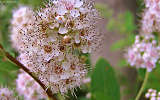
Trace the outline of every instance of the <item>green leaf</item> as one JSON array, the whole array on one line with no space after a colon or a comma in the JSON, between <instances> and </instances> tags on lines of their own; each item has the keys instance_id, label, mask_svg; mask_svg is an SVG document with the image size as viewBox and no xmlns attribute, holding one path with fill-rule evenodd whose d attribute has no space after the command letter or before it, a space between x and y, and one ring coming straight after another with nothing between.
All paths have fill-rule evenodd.
<instances>
[{"instance_id":1,"label":"green leaf","mask_svg":"<svg viewBox=\"0 0 160 100\"><path fill-rule=\"evenodd\" d=\"M19 67L18 67L14 64L6 59L7 58L1 57L0 58L0 69L1 71L5 71L10 72L11 71L15 71L19 69Z\"/></svg>"},{"instance_id":2,"label":"green leaf","mask_svg":"<svg viewBox=\"0 0 160 100\"><path fill-rule=\"evenodd\" d=\"M123 59L119 61L118 64L119 67L126 67L128 64L126 60L127 59Z\"/></svg>"},{"instance_id":3,"label":"green leaf","mask_svg":"<svg viewBox=\"0 0 160 100\"><path fill-rule=\"evenodd\" d=\"M5 85L6 86L13 85L15 80L17 76L17 71L13 72L14 71L10 72L4 71L5 70L0 70L0 85Z\"/></svg>"},{"instance_id":4,"label":"green leaf","mask_svg":"<svg viewBox=\"0 0 160 100\"><path fill-rule=\"evenodd\" d=\"M97 8L100 13L101 13L102 17L109 19L112 17L113 13L112 9L111 9L105 4L100 3L96 3L95 7Z\"/></svg>"},{"instance_id":5,"label":"green leaf","mask_svg":"<svg viewBox=\"0 0 160 100\"><path fill-rule=\"evenodd\" d=\"M14 82L17 76L17 72L19 68L14 64L12 62L8 61L8 59L3 56L0 56L0 85L5 85L9 86L14 85Z\"/></svg>"},{"instance_id":6,"label":"green leaf","mask_svg":"<svg viewBox=\"0 0 160 100\"><path fill-rule=\"evenodd\" d=\"M82 97L84 98L78 98L78 100L91 100L86 98Z\"/></svg>"},{"instance_id":7,"label":"green leaf","mask_svg":"<svg viewBox=\"0 0 160 100\"><path fill-rule=\"evenodd\" d=\"M133 34L128 35L125 39L123 39L119 40L111 45L111 50L114 51L122 49L126 48L125 47L133 44L135 39L135 35Z\"/></svg>"},{"instance_id":8,"label":"green leaf","mask_svg":"<svg viewBox=\"0 0 160 100\"><path fill-rule=\"evenodd\" d=\"M135 24L134 23L134 18L131 12L127 11L125 13L121 14L119 14L117 19L119 22L119 27L116 27L119 29L120 33L126 33L126 34L134 32L134 31L136 28Z\"/></svg>"},{"instance_id":9,"label":"green leaf","mask_svg":"<svg viewBox=\"0 0 160 100\"><path fill-rule=\"evenodd\" d=\"M92 77L91 86L91 90L93 97L94 98L96 99L94 100L120 100L120 88L118 83L117 82L113 68L111 66L105 59L101 58L97 63L94 70L91 79Z\"/></svg>"},{"instance_id":10,"label":"green leaf","mask_svg":"<svg viewBox=\"0 0 160 100\"><path fill-rule=\"evenodd\" d=\"M110 31L115 31L116 30L118 26L117 27L116 20L113 18L111 18L108 22L106 26L106 29Z\"/></svg>"},{"instance_id":11,"label":"green leaf","mask_svg":"<svg viewBox=\"0 0 160 100\"><path fill-rule=\"evenodd\" d=\"M160 91L160 85L159 87L160 80L159 75L160 77L160 65L158 62L155 69L152 69L154 70L150 73L149 77L146 87L146 89L152 88L158 90L156 91Z\"/></svg>"},{"instance_id":12,"label":"green leaf","mask_svg":"<svg viewBox=\"0 0 160 100\"><path fill-rule=\"evenodd\" d=\"M143 80L145 76L146 69L142 68L139 68L138 71L138 75L140 80Z\"/></svg>"},{"instance_id":13,"label":"green leaf","mask_svg":"<svg viewBox=\"0 0 160 100\"><path fill-rule=\"evenodd\" d=\"M120 39L122 40L119 40L113 44L112 43L111 49L112 51L119 50L126 46L126 42L125 39Z\"/></svg>"}]
</instances>

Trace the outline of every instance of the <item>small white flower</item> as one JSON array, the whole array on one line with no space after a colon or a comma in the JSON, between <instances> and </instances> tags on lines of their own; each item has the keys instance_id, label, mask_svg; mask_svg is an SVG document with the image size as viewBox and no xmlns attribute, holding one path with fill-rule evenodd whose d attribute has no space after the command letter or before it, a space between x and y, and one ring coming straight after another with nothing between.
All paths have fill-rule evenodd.
<instances>
[{"instance_id":1,"label":"small white flower","mask_svg":"<svg viewBox=\"0 0 160 100\"><path fill-rule=\"evenodd\" d=\"M83 0L75 0L75 2L74 7L79 8L83 5Z\"/></svg>"},{"instance_id":2,"label":"small white flower","mask_svg":"<svg viewBox=\"0 0 160 100\"><path fill-rule=\"evenodd\" d=\"M150 93L146 93L145 96L147 98L149 98L151 96Z\"/></svg>"},{"instance_id":3,"label":"small white flower","mask_svg":"<svg viewBox=\"0 0 160 100\"><path fill-rule=\"evenodd\" d=\"M153 93L155 92L151 93L152 98L153 97L156 97L157 94L155 93L157 92Z\"/></svg>"},{"instance_id":4,"label":"small white flower","mask_svg":"<svg viewBox=\"0 0 160 100\"><path fill-rule=\"evenodd\" d=\"M91 93L87 93L86 98L90 99L91 97Z\"/></svg>"},{"instance_id":5,"label":"small white flower","mask_svg":"<svg viewBox=\"0 0 160 100\"><path fill-rule=\"evenodd\" d=\"M151 97L150 100L157 100L156 97Z\"/></svg>"},{"instance_id":6,"label":"small white flower","mask_svg":"<svg viewBox=\"0 0 160 100\"><path fill-rule=\"evenodd\" d=\"M157 97L156 100L160 100L160 97Z\"/></svg>"},{"instance_id":7,"label":"small white flower","mask_svg":"<svg viewBox=\"0 0 160 100\"><path fill-rule=\"evenodd\" d=\"M56 4L60 1L58 0L52 0L53 3Z\"/></svg>"},{"instance_id":8,"label":"small white flower","mask_svg":"<svg viewBox=\"0 0 160 100\"><path fill-rule=\"evenodd\" d=\"M57 16L56 19L58 22L59 23L64 23L65 21L65 20L64 16Z\"/></svg>"},{"instance_id":9,"label":"small white flower","mask_svg":"<svg viewBox=\"0 0 160 100\"><path fill-rule=\"evenodd\" d=\"M79 10L74 9L70 11L71 16L74 17L79 17L80 15Z\"/></svg>"},{"instance_id":10,"label":"small white flower","mask_svg":"<svg viewBox=\"0 0 160 100\"><path fill-rule=\"evenodd\" d=\"M68 31L69 30L65 27L60 26L59 31L60 34L66 34Z\"/></svg>"},{"instance_id":11,"label":"small white flower","mask_svg":"<svg viewBox=\"0 0 160 100\"><path fill-rule=\"evenodd\" d=\"M79 34L76 34L75 37L75 43L78 43L76 44L80 43L80 38Z\"/></svg>"},{"instance_id":12,"label":"small white flower","mask_svg":"<svg viewBox=\"0 0 160 100\"><path fill-rule=\"evenodd\" d=\"M62 16L66 14L68 12L65 8L64 6L59 6L61 7L58 7L57 11L56 9L57 14Z\"/></svg>"}]
</instances>

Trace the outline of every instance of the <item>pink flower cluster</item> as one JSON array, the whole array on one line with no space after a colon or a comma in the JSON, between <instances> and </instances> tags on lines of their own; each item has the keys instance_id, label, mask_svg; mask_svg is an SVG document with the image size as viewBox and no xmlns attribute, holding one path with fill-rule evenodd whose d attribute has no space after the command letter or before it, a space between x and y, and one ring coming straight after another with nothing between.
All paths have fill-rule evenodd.
<instances>
[{"instance_id":1,"label":"pink flower cluster","mask_svg":"<svg viewBox=\"0 0 160 100\"><path fill-rule=\"evenodd\" d=\"M0 88L0 100L16 100L16 99L13 94L13 91L12 91L7 88Z\"/></svg>"},{"instance_id":2,"label":"pink flower cluster","mask_svg":"<svg viewBox=\"0 0 160 100\"><path fill-rule=\"evenodd\" d=\"M148 89L148 91L145 95L145 97L149 100L160 100L160 92L156 92L158 91L154 89Z\"/></svg>"},{"instance_id":3,"label":"pink flower cluster","mask_svg":"<svg viewBox=\"0 0 160 100\"><path fill-rule=\"evenodd\" d=\"M156 63L159 61L160 55L160 47L157 43L153 35L145 35L143 36L136 36L135 42L132 46L132 47L129 48L127 53L126 56L127 59L131 66L134 66L138 68L146 68L148 72L152 71L152 69L156 67Z\"/></svg>"},{"instance_id":4,"label":"pink flower cluster","mask_svg":"<svg viewBox=\"0 0 160 100\"><path fill-rule=\"evenodd\" d=\"M47 99L47 94L46 96L45 92L41 87L32 77L27 74L27 73L24 72L19 74L17 79L16 81L17 85L16 83L17 90L19 94L19 95L24 96L25 100L36 100L43 99Z\"/></svg>"},{"instance_id":5,"label":"pink flower cluster","mask_svg":"<svg viewBox=\"0 0 160 100\"><path fill-rule=\"evenodd\" d=\"M140 32L143 34L145 34L155 32L160 32L160 23L159 25L160 21L160 0L145 0L145 3L146 7L143 14L142 13L141 28Z\"/></svg>"}]
</instances>

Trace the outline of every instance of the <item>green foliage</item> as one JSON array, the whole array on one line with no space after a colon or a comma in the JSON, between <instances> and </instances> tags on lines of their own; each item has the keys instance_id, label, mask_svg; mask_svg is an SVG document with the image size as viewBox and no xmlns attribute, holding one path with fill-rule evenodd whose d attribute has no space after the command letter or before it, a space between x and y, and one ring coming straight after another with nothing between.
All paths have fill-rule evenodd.
<instances>
[{"instance_id":1,"label":"green foliage","mask_svg":"<svg viewBox=\"0 0 160 100\"><path fill-rule=\"evenodd\" d=\"M1 86L2 84L5 85L3 84L8 85L12 85L12 82L15 80L16 76L16 72L17 72L19 68L14 64L8 60L8 59L3 56L0 56L0 80L1 78L0 82Z\"/></svg>"},{"instance_id":2,"label":"green foliage","mask_svg":"<svg viewBox=\"0 0 160 100\"><path fill-rule=\"evenodd\" d=\"M19 3L26 5L32 6L32 7L36 9L39 8L40 5L43 5L43 3L49 1L47 0L43 1L45 0L19 0Z\"/></svg>"},{"instance_id":3,"label":"green foliage","mask_svg":"<svg viewBox=\"0 0 160 100\"><path fill-rule=\"evenodd\" d=\"M160 77L159 79L160 73L160 64L157 64L156 69L152 69L154 70L150 73L149 77L146 88L148 89L151 88L155 89L159 91L160 91L159 82L160 84Z\"/></svg>"},{"instance_id":4,"label":"green foliage","mask_svg":"<svg viewBox=\"0 0 160 100\"><path fill-rule=\"evenodd\" d=\"M112 17L113 13L112 9L109 8L106 4L96 3L95 7L96 7L102 16L103 17L108 19L108 18Z\"/></svg>"},{"instance_id":5,"label":"green foliage","mask_svg":"<svg viewBox=\"0 0 160 100\"><path fill-rule=\"evenodd\" d=\"M89 100L91 99L83 98L81 98L79 99L77 100Z\"/></svg>"},{"instance_id":6,"label":"green foliage","mask_svg":"<svg viewBox=\"0 0 160 100\"><path fill-rule=\"evenodd\" d=\"M121 39L122 40L117 40L117 42L112 45L111 48L112 51L123 49L124 49L124 47L131 45L134 41L135 35L133 34L136 29L136 26L134 22L134 18L132 13L128 11L127 11L123 13L118 14L116 17L113 17L113 11L107 6L103 4L96 4L96 8L98 9L101 14L101 16L107 19L108 21L107 26L106 24L106 29L110 31L114 31L114 32L123 34L125 38Z\"/></svg>"},{"instance_id":7,"label":"green foliage","mask_svg":"<svg viewBox=\"0 0 160 100\"><path fill-rule=\"evenodd\" d=\"M106 27L108 30L113 31L113 30L119 32L123 34L126 34L134 32L134 31L136 28L135 23L134 25L134 20L133 16L131 12L127 11L127 12L120 14L115 18L112 17L111 20L110 19Z\"/></svg>"},{"instance_id":8,"label":"green foliage","mask_svg":"<svg viewBox=\"0 0 160 100\"><path fill-rule=\"evenodd\" d=\"M14 64L8 60L6 59L8 58L0 58L0 70L7 71L7 72L14 71L19 69L19 67L18 67Z\"/></svg>"},{"instance_id":9,"label":"green foliage","mask_svg":"<svg viewBox=\"0 0 160 100\"><path fill-rule=\"evenodd\" d=\"M113 17L113 11L107 6L103 4L96 4L96 8L98 9L101 14L101 16L107 19L108 21L107 26L106 24L106 29L110 31L114 31L114 32L123 34L125 38L121 39L122 40L117 40L111 47L111 49L112 51L124 49L124 47L131 45L134 41L135 35L133 34L136 29L136 26L134 22L134 18L131 12L127 11L123 13L118 14L116 17Z\"/></svg>"},{"instance_id":10,"label":"green foliage","mask_svg":"<svg viewBox=\"0 0 160 100\"><path fill-rule=\"evenodd\" d=\"M10 4L8 4L4 6L3 5L3 9L0 9L0 22L4 24L0 26L0 35L1 39L0 40L0 44L1 42L3 46L7 51L12 52L13 52L13 49L11 48L10 41L9 36L10 38L9 34L10 36L10 29L9 31L10 24L10 20L12 16L12 12L13 8L17 6L16 2L14 5L9 3Z\"/></svg>"},{"instance_id":11,"label":"green foliage","mask_svg":"<svg viewBox=\"0 0 160 100\"><path fill-rule=\"evenodd\" d=\"M143 12L143 10L145 7L144 0L136 0L138 8L137 9L137 13L139 13ZM137 16L140 18L142 16Z\"/></svg>"},{"instance_id":12,"label":"green foliage","mask_svg":"<svg viewBox=\"0 0 160 100\"><path fill-rule=\"evenodd\" d=\"M136 71L138 72L138 76L139 80L143 81L143 80L145 76L146 69L142 68L140 68Z\"/></svg>"},{"instance_id":13,"label":"green foliage","mask_svg":"<svg viewBox=\"0 0 160 100\"><path fill-rule=\"evenodd\" d=\"M128 64L126 60L127 59L123 59L119 61L117 65L120 67L126 67Z\"/></svg>"},{"instance_id":14,"label":"green foliage","mask_svg":"<svg viewBox=\"0 0 160 100\"><path fill-rule=\"evenodd\" d=\"M110 20L113 22L109 22L107 25L107 29L112 31L115 30L115 31L123 34L125 38L124 38L120 40L119 40L112 45L111 48L112 51L124 49L125 47L130 45L134 43L135 35L133 34L135 29L136 29L136 28L133 21L133 17L131 13L127 12L126 13L119 15L117 20L112 20L114 19Z\"/></svg>"},{"instance_id":15,"label":"green foliage","mask_svg":"<svg viewBox=\"0 0 160 100\"><path fill-rule=\"evenodd\" d=\"M91 86L91 91L94 99L97 100L120 100L120 88L116 80L115 74L113 69L112 67L105 59L101 58L97 63L93 72Z\"/></svg>"}]
</instances>

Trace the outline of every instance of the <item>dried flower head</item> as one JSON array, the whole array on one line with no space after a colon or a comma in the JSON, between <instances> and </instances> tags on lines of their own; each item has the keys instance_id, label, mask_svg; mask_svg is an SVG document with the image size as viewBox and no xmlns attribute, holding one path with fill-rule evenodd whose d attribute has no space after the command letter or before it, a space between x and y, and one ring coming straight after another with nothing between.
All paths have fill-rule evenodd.
<instances>
[{"instance_id":1,"label":"dried flower head","mask_svg":"<svg viewBox=\"0 0 160 100\"><path fill-rule=\"evenodd\" d=\"M1 88L0 91L0 100L16 100L16 99L13 95L13 91L11 91L7 88Z\"/></svg>"},{"instance_id":2,"label":"dried flower head","mask_svg":"<svg viewBox=\"0 0 160 100\"><path fill-rule=\"evenodd\" d=\"M127 59L131 66L134 66L138 68L145 68L148 70L146 71L151 71L152 69L156 67L156 63L159 61L160 53L160 48L153 35L147 35L143 36L136 36L136 39L134 44L129 48L127 53L126 56Z\"/></svg>"},{"instance_id":3,"label":"dried flower head","mask_svg":"<svg viewBox=\"0 0 160 100\"><path fill-rule=\"evenodd\" d=\"M99 15L97 11L94 7L94 3L92 1L82 0L51 0L45 7L40 9L36 14L32 14L34 18L33 17L32 23L25 28L21 28L17 36L19 36L21 42L22 40L22 45L17 45L19 49L18 50L19 54L18 60L33 72L43 83L47 87L51 89L53 93L59 92L63 94L69 90L73 90L75 87L79 87L83 81L87 73L86 65L82 58L81 59L81 54L90 53L98 47L101 40L101 34L97 31L96 24L99 19ZM18 44L19 41L13 41ZM11 33L14 34L16 33Z\"/></svg>"},{"instance_id":4,"label":"dried flower head","mask_svg":"<svg viewBox=\"0 0 160 100\"><path fill-rule=\"evenodd\" d=\"M36 82L32 77L27 74L27 73L24 72L19 74L17 79L16 82L17 90L19 94L19 95L24 96L25 100L33 100L46 99L47 97L47 95L46 95L44 90L42 89L38 83L36 83Z\"/></svg>"}]
</instances>

